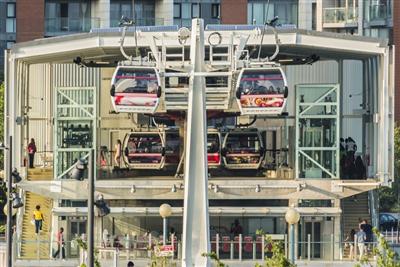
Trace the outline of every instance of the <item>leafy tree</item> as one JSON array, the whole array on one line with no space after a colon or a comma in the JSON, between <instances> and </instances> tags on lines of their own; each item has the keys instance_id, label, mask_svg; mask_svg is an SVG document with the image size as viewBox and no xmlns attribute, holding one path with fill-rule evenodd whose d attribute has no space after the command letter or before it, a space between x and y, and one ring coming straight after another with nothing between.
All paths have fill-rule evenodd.
<instances>
[{"instance_id":1,"label":"leafy tree","mask_svg":"<svg viewBox=\"0 0 400 267\"><path fill-rule=\"evenodd\" d=\"M387 187L383 187L379 189L379 196L380 212L400 212L400 198L399 200L400 194L399 195L400 187L400 176L399 178L400 170L400 127L396 127L394 130L394 172L395 170L394 177L394 181L391 188Z\"/></svg>"},{"instance_id":2,"label":"leafy tree","mask_svg":"<svg viewBox=\"0 0 400 267\"><path fill-rule=\"evenodd\" d=\"M380 233L378 229L374 228L373 227L373 231L377 238L377 245L373 250L373 255L376 256L376 264L372 265L369 261L368 257L364 257L360 262L355 265L355 267L367 266L386 267L400 267L400 263L397 258L398 256L389 245L384 236Z\"/></svg>"}]
</instances>

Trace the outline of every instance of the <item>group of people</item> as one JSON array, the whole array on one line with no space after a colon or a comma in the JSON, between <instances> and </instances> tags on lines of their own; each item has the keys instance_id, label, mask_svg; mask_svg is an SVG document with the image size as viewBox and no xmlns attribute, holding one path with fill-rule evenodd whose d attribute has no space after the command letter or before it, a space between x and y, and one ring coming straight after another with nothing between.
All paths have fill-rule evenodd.
<instances>
[{"instance_id":1,"label":"group of people","mask_svg":"<svg viewBox=\"0 0 400 267\"><path fill-rule=\"evenodd\" d=\"M345 247L349 248L349 257L351 260L355 260L355 254L357 248L358 250L358 254L360 261L368 251L371 243L373 242L373 235L372 226L367 222L369 221L365 220L359 219L359 223L358 230L352 229L346 237L345 242ZM354 244L357 244L357 247L354 246Z\"/></svg>"},{"instance_id":2,"label":"group of people","mask_svg":"<svg viewBox=\"0 0 400 267\"><path fill-rule=\"evenodd\" d=\"M365 179L367 175L366 173L366 169L365 165L361 156L354 156L357 151L357 146L355 141L350 137L345 139L340 137L340 159L341 175L342 179Z\"/></svg>"}]
</instances>

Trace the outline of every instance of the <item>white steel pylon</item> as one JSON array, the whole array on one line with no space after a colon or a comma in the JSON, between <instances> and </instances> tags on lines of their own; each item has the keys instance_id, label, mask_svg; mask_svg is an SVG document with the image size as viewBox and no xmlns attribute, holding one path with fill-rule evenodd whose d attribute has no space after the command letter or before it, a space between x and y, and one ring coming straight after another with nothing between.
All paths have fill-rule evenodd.
<instances>
[{"instance_id":1,"label":"white steel pylon","mask_svg":"<svg viewBox=\"0 0 400 267\"><path fill-rule=\"evenodd\" d=\"M190 52L192 70L190 74L188 103L187 120L187 132L185 158L184 179L185 183L184 204L183 229L183 240L182 267L203 266L210 266L209 258L200 256L201 254L210 252L209 218L208 207L208 178L207 155L206 145L207 135L206 107L205 94L205 76L195 74L200 73L204 71L204 23L202 19L192 19L191 45Z\"/></svg>"}]
</instances>

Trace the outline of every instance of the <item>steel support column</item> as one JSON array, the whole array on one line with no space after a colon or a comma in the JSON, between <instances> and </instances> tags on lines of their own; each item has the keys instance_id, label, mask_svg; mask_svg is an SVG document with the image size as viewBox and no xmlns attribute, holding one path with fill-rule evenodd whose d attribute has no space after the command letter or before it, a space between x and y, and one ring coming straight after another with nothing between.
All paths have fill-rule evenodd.
<instances>
[{"instance_id":1,"label":"steel support column","mask_svg":"<svg viewBox=\"0 0 400 267\"><path fill-rule=\"evenodd\" d=\"M203 266L210 266L209 259L200 255L210 251L209 234L208 200L208 176L206 142L207 127L206 120L205 81L204 76L194 74L204 71L204 23L202 19L194 19L192 22L191 47L191 64L193 68L190 75L189 88L187 120L187 138L186 140L184 178L185 183L184 204L183 229L183 244L182 267Z\"/></svg>"}]
</instances>

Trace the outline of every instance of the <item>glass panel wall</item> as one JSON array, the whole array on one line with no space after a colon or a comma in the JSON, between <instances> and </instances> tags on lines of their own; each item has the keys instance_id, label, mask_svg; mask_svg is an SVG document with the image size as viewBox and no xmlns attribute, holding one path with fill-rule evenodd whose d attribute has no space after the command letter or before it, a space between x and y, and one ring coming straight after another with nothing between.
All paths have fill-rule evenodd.
<instances>
[{"instance_id":1,"label":"glass panel wall","mask_svg":"<svg viewBox=\"0 0 400 267\"><path fill-rule=\"evenodd\" d=\"M80 1L78 0L65 2L60 0L52 0L46 1L45 8L45 31L47 36L59 35L77 32L83 32L90 31L91 28L99 27L100 23L100 19L91 17L91 1Z\"/></svg>"},{"instance_id":2,"label":"glass panel wall","mask_svg":"<svg viewBox=\"0 0 400 267\"><path fill-rule=\"evenodd\" d=\"M339 162L341 159L339 156L340 149L339 144L339 108L338 85L302 85L296 87L296 141L297 139L296 154L297 163L296 172L296 177L301 178L339 178Z\"/></svg>"},{"instance_id":3,"label":"glass panel wall","mask_svg":"<svg viewBox=\"0 0 400 267\"><path fill-rule=\"evenodd\" d=\"M277 16L279 17L279 24L292 24L297 25L298 21L298 1L294 0L271 0L268 5L268 1L253 0L249 0L248 7L248 24L263 24L267 21Z\"/></svg>"}]
</instances>

